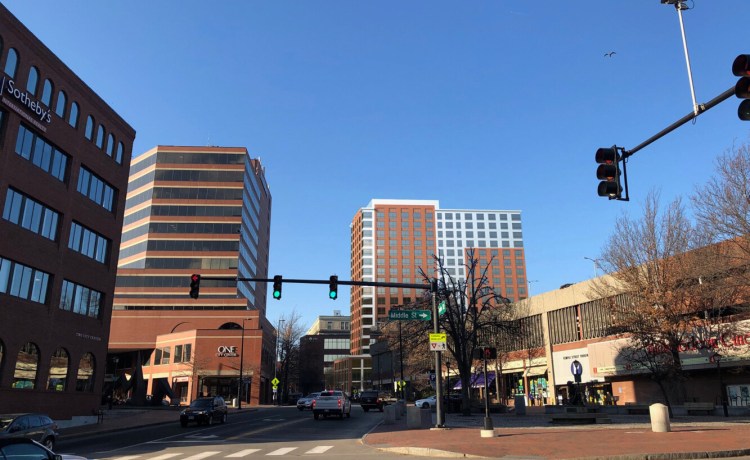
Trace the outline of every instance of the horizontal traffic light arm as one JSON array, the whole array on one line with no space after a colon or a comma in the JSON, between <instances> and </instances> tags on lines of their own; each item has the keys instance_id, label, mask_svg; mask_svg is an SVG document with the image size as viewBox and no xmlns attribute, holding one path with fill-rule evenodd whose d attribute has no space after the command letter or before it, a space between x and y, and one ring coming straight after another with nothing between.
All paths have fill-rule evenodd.
<instances>
[{"instance_id":1,"label":"horizontal traffic light arm","mask_svg":"<svg viewBox=\"0 0 750 460\"><path fill-rule=\"evenodd\" d=\"M733 86L705 104L699 104L695 112L691 112L681 118L653 136L630 150L624 150L622 156L623 159L625 159L659 139L684 124L694 119L699 115L703 113L729 98L735 94L735 86Z\"/></svg>"},{"instance_id":2,"label":"horizontal traffic light arm","mask_svg":"<svg viewBox=\"0 0 750 460\"><path fill-rule=\"evenodd\" d=\"M432 291L434 289L433 284L421 284L399 283L379 282L338 280L339 285L378 287L411 288L428 290ZM201 281L210 280L234 280L238 282L246 282L250 281L271 283L275 282L273 278L245 278L241 277L201 276ZM283 278L282 283L313 284L330 284L330 279L321 280L299 279L291 279Z\"/></svg>"}]
</instances>

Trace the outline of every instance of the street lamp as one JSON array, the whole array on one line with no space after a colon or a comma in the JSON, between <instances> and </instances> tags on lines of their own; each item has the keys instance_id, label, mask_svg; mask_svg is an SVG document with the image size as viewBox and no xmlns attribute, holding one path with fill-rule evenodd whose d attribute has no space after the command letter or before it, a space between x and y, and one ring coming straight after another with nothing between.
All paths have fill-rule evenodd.
<instances>
[{"instance_id":1,"label":"street lamp","mask_svg":"<svg viewBox=\"0 0 750 460\"><path fill-rule=\"evenodd\" d=\"M281 325L285 320L279 317L278 323L278 327L276 333L276 356L274 364L274 381L277 377L277 371L280 361L280 344L279 337L281 329ZM281 405L280 404L279 392L274 388L274 398L277 402L277 405Z\"/></svg>"},{"instance_id":2,"label":"street lamp","mask_svg":"<svg viewBox=\"0 0 750 460\"><path fill-rule=\"evenodd\" d=\"M589 260L593 262L594 268L595 278L599 276L598 274L598 270L600 267L598 262L602 259L594 258L592 258L584 256L583 258L586 260Z\"/></svg>"},{"instance_id":3,"label":"street lamp","mask_svg":"<svg viewBox=\"0 0 750 460\"><path fill-rule=\"evenodd\" d=\"M245 321L251 318L242 318L242 331L241 338L240 357L239 376L238 389L238 409L242 409L243 383L243 374L244 352L244 341L245 325Z\"/></svg>"},{"instance_id":4,"label":"street lamp","mask_svg":"<svg viewBox=\"0 0 750 460\"><path fill-rule=\"evenodd\" d=\"M715 361L717 365L717 369L719 384L719 395L723 409L724 416L728 418L728 413L727 400L725 392L721 370L720 363L721 363L722 355L717 352L715 352L712 356L713 361Z\"/></svg>"}]
</instances>

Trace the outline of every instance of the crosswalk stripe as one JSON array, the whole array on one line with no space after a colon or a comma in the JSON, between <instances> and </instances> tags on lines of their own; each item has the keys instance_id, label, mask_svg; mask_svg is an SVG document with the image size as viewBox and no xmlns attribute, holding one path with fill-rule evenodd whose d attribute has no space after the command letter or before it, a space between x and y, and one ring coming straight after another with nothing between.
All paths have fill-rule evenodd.
<instances>
[{"instance_id":1,"label":"crosswalk stripe","mask_svg":"<svg viewBox=\"0 0 750 460\"><path fill-rule=\"evenodd\" d=\"M314 448L309 450L304 454L320 454L325 452L333 447L334 446L317 446Z\"/></svg>"},{"instance_id":2,"label":"crosswalk stripe","mask_svg":"<svg viewBox=\"0 0 750 460\"><path fill-rule=\"evenodd\" d=\"M274 451L268 453L267 456L279 456L284 455L298 448L296 447L288 447L284 448L280 448Z\"/></svg>"},{"instance_id":3,"label":"crosswalk stripe","mask_svg":"<svg viewBox=\"0 0 750 460\"><path fill-rule=\"evenodd\" d=\"M167 453L169 454L165 454L149 459L150 460L166 460L177 456L184 455L181 453Z\"/></svg>"},{"instance_id":4,"label":"crosswalk stripe","mask_svg":"<svg viewBox=\"0 0 750 460\"><path fill-rule=\"evenodd\" d=\"M125 456L116 458L115 460L133 460L138 458L142 456L139 455L128 455L130 456Z\"/></svg>"},{"instance_id":5,"label":"crosswalk stripe","mask_svg":"<svg viewBox=\"0 0 750 460\"><path fill-rule=\"evenodd\" d=\"M221 453L220 451L207 451L205 452L204 452L187 457L182 460L201 460L207 457L208 457Z\"/></svg>"},{"instance_id":6,"label":"crosswalk stripe","mask_svg":"<svg viewBox=\"0 0 750 460\"><path fill-rule=\"evenodd\" d=\"M247 456L260 450L261 449L245 449L226 456L228 458L238 458Z\"/></svg>"}]
</instances>

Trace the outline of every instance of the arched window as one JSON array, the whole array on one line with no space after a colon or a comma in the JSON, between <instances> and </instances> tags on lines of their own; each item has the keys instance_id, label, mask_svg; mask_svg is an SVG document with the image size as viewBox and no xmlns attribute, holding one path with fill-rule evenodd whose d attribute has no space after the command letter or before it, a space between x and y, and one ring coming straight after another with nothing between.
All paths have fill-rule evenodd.
<instances>
[{"instance_id":1,"label":"arched window","mask_svg":"<svg viewBox=\"0 0 750 460\"><path fill-rule=\"evenodd\" d=\"M36 344L31 342L27 342L18 353L15 366L14 377L12 388L17 389L34 389L39 363L39 350Z\"/></svg>"},{"instance_id":2,"label":"arched window","mask_svg":"<svg viewBox=\"0 0 750 460\"><path fill-rule=\"evenodd\" d=\"M49 79L45 79L43 87L43 90L41 98L42 103L49 107L51 106L51 102L53 91L53 84Z\"/></svg>"},{"instance_id":3,"label":"arched window","mask_svg":"<svg viewBox=\"0 0 750 460\"><path fill-rule=\"evenodd\" d=\"M118 164L122 164L123 158L124 147L122 142L119 142L117 146L116 155L115 154L115 159Z\"/></svg>"},{"instance_id":4,"label":"arched window","mask_svg":"<svg viewBox=\"0 0 750 460\"><path fill-rule=\"evenodd\" d=\"M101 149L103 146L104 140L105 130L104 126L100 124L98 127L97 132L96 142L96 146Z\"/></svg>"},{"instance_id":5,"label":"arched window","mask_svg":"<svg viewBox=\"0 0 750 460\"><path fill-rule=\"evenodd\" d=\"M76 384L76 391L93 392L94 387L95 365L95 360L93 354L87 352L82 357L79 363Z\"/></svg>"},{"instance_id":6,"label":"arched window","mask_svg":"<svg viewBox=\"0 0 750 460\"><path fill-rule=\"evenodd\" d=\"M33 95L36 95L38 83L38 70L35 66L31 66L29 70L29 74L28 76L26 90Z\"/></svg>"},{"instance_id":7,"label":"arched window","mask_svg":"<svg viewBox=\"0 0 750 460\"><path fill-rule=\"evenodd\" d=\"M8 75L15 80L18 61L18 54L14 48L10 48L7 55L6 64L4 70L4 72Z\"/></svg>"},{"instance_id":8,"label":"arched window","mask_svg":"<svg viewBox=\"0 0 750 460\"><path fill-rule=\"evenodd\" d=\"M111 132L107 137L106 152L108 156L112 157L114 149L114 144L115 142L114 137Z\"/></svg>"},{"instance_id":9,"label":"arched window","mask_svg":"<svg viewBox=\"0 0 750 460\"><path fill-rule=\"evenodd\" d=\"M55 112L59 117L64 118L65 114L67 100L65 92L61 90L58 94L56 105Z\"/></svg>"},{"instance_id":10,"label":"arched window","mask_svg":"<svg viewBox=\"0 0 750 460\"><path fill-rule=\"evenodd\" d=\"M233 329L242 329L242 326L235 322L229 322L221 325L218 329L222 330Z\"/></svg>"},{"instance_id":11,"label":"arched window","mask_svg":"<svg viewBox=\"0 0 750 460\"><path fill-rule=\"evenodd\" d=\"M77 128L79 108L77 103L76 102L72 102L68 120L69 125L73 127L73 128Z\"/></svg>"},{"instance_id":12,"label":"arched window","mask_svg":"<svg viewBox=\"0 0 750 460\"><path fill-rule=\"evenodd\" d=\"M93 139L93 135L94 121L93 117L90 114L87 118L85 129L85 135L86 139L91 140Z\"/></svg>"},{"instance_id":13,"label":"arched window","mask_svg":"<svg viewBox=\"0 0 750 460\"><path fill-rule=\"evenodd\" d=\"M66 387L67 377L69 366L69 354L64 348L60 347L55 351L50 360L49 375L47 386L47 390L60 391L64 391Z\"/></svg>"}]
</instances>

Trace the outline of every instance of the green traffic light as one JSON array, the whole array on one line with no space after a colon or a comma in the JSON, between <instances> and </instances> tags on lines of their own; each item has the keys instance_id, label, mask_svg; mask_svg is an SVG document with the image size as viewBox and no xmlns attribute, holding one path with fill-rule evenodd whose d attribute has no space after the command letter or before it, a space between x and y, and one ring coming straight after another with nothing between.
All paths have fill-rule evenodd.
<instances>
[{"instance_id":1,"label":"green traffic light","mask_svg":"<svg viewBox=\"0 0 750 460\"><path fill-rule=\"evenodd\" d=\"M277 290L273 291L273 297L276 299L280 299L281 295L281 292Z\"/></svg>"},{"instance_id":2,"label":"green traffic light","mask_svg":"<svg viewBox=\"0 0 750 460\"><path fill-rule=\"evenodd\" d=\"M329 293L329 297L334 300L337 299L337 292L335 291L330 291Z\"/></svg>"}]
</instances>

